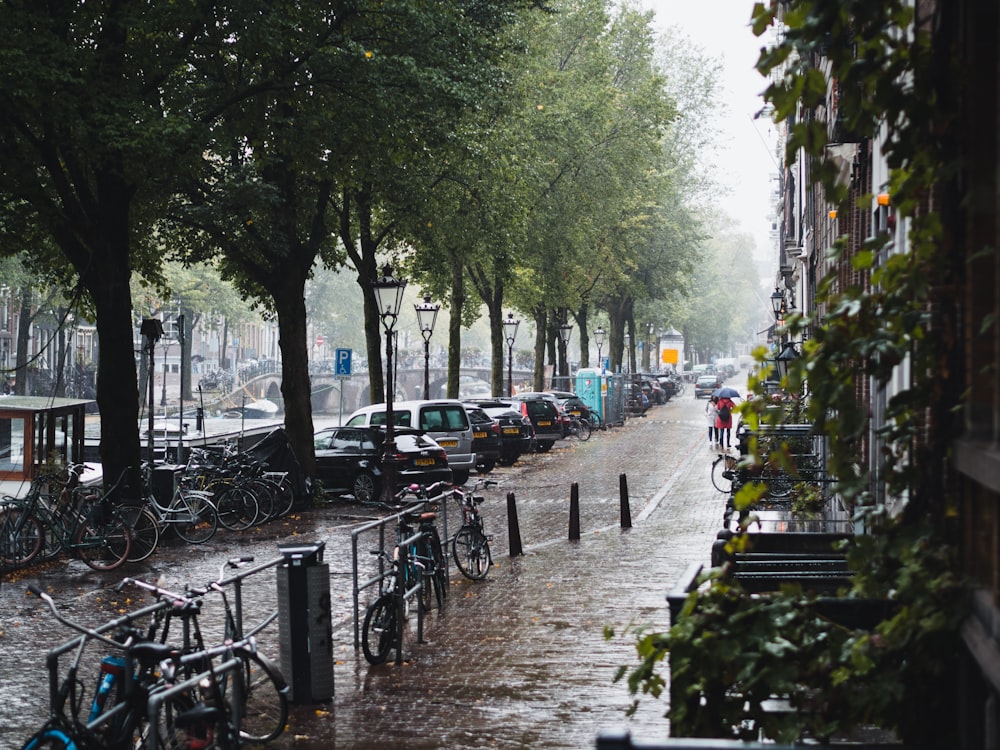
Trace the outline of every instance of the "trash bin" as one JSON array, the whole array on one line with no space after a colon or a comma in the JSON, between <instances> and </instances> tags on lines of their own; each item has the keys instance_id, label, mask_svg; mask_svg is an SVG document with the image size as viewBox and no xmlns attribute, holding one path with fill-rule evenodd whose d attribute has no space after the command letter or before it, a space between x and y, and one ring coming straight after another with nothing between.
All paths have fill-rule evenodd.
<instances>
[{"instance_id":1,"label":"trash bin","mask_svg":"<svg viewBox=\"0 0 1000 750\"><path fill-rule=\"evenodd\" d=\"M184 467L180 465L164 464L155 466L152 470L150 484L152 493L158 502L163 505L169 505L174 495L179 479Z\"/></svg>"},{"instance_id":2,"label":"trash bin","mask_svg":"<svg viewBox=\"0 0 1000 750\"><path fill-rule=\"evenodd\" d=\"M290 689L289 700L295 704L315 703L333 699L334 689L331 604L329 566L321 561L325 542L321 542L278 546L283 562L277 567L277 580L280 665Z\"/></svg>"}]
</instances>

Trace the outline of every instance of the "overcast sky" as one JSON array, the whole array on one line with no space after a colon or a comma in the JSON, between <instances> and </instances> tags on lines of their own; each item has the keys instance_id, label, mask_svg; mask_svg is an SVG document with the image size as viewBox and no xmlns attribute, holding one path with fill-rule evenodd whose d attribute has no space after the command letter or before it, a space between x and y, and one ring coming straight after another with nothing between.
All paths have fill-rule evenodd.
<instances>
[{"instance_id":1,"label":"overcast sky","mask_svg":"<svg viewBox=\"0 0 1000 750\"><path fill-rule=\"evenodd\" d=\"M722 131L722 142L712 161L717 167L716 180L728 187L728 194L720 196L719 201L725 211L756 241L756 257L777 259L769 238L772 184L769 179L779 171L774 158L774 125L766 117L753 121L753 116L761 107L760 93L767 83L753 67L763 41L754 36L748 25L755 0L639 0L644 7L654 11L657 31L675 26L709 57L718 59L722 66L721 97L726 106L718 115L717 127Z\"/></svg>"}]
</instances>

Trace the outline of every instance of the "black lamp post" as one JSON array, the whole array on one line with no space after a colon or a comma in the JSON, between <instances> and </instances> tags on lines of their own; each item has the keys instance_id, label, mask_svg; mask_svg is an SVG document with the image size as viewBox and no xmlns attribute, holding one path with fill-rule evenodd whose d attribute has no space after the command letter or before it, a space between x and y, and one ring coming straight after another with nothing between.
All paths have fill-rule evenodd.
<instances>
[{"instance_id":1,"label":"black lamp post","mask_svg":"<svg viewBox=\"0 0 1000 750\"><path fill-rule=\"evenodd\" d=\"M598 364L603 374L602 348L605 338L606 332L600 325L593 333L594 339L598 349Z\"/></svg>"},{"instance_id":2,"label":"black lamp post","mask_svg":"<svg viewBox=\"0 0 1000 750\"><path fill-rule=\"evenodd\" d=\"M569 376L569 364L568 347L571 337L572 329L573 327L569 323L564 321L559 327L558 331L561 342L562 342L566 366L565 376Z\"/></svg>"},{"instance_id":3,"label":"black lamp post","mask_svg":"<svg viewBox=\"0 0 1000 750\"><path fill-rule=\"evenodd\" d=\"M777 287L775 287L775 291L770 297L771 304L773 313L776 321L781 316L782 308L784 304L784 293Z\"/></svg>"},{"instance_id":4,"label":"black lamp post","mask_svg":"<svg viewBox=\"0 0 1000 750\"><path fill-rule=\"evenodd\" d=\"M421 334L424 341L424 351L425 357L423 398L430 399L429 390L429 342L432 335L440 305L431 302L430 295L425 294L422 303L414 305Z\"/></svg>"},{"instance_id":5,"label":"black lamp post","mask_svg":"<svg viewBox=\"0 0 1000 750\"><path fill-rule=\"evenodd\" d=\"M513 312L509 312L507 318L503 322L505 338L508 346L508 379L507 396L509 397L513 395L512 380L512 356L513 348L520 320L514 318Z\"/></svg>"},{"instance_id":6,"label":"black lamp post","mask_svg":"<svg viewBox=\"0 0 1000 750\"><path fill-rule=\"evenodd\" d=\"M383 470L384 474L383 498L389 502L394 495L395 489L395 459L393 405L393 396L394 390L392 361L394 344L394 329L401 306L406 281L397 279L393 276L391 266L387 264L384 268L382 276L372 282L382 324L386 334L386 432L384 446Z\"/></svg>"}]
</instances>

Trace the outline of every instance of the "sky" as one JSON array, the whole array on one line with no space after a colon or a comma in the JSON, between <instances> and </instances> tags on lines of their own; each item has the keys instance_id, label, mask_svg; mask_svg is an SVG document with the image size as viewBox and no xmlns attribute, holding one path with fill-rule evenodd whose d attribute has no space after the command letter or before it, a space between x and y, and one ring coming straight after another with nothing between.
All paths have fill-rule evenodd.
<instances>
[{"instance_id":1,"label":"sky","mask_svg":"<svg viewBox=\"0 0 1000 750\"><path fill-rule=\"evenodd\" d=\"M725 106L717 113L717 127L721 132L719 148L711 158L717 168L714 177L728 189L718 199L722 208L755 242L755 258L762 260L777 259L770 237L772 178L779 171L774 157L775 127L768 118L752 119L762 106L760 94L767 82L753 67L766 37L756 38L748 26L755 0L640 0L642 7L655 13L654 26L659 33L671 27L676 28L707 56L718 60L721 65L720 97Z\"/></svg>"}]
</instances>

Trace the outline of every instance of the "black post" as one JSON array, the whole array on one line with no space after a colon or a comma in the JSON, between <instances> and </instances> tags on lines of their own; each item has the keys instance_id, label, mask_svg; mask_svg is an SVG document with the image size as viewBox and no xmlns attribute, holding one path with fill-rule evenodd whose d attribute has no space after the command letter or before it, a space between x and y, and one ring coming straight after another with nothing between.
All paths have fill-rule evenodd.
<instances>
[{"instance_id":1,"label":"black post","mask_svg":"<svg viewBox=\"0 0 1000 750\"><path fill-rule=\"evenodd\" d=\"M386 431L383 463L384 479L383 496L386 501L391 501L395 493L396 476L394 434L393 398L394 392L393 369L393 352L394 334L392 328L387 328L386 333Z\"/></svg>"},{"instance_id":2,"label":"black post","mask_svg":"<svg viewBox=\"0 0 1000 750\"><path fill-rule=\"evenodd\" d=\"M569 530L569 541L575 541L580 539L579 494L578 483L572 483L571 488L570 507Z\"/></svg>"},{"instance_id":3,"label":"black post","mask_svg":"<svg viewBox=\"0 0 1000 750\"><path fill-rule=\"evenodd\" d=\"M507 395L508 397L512 396L512 356L513 340L508 343L508 379Z\"/></svg>"},{"instance_id":4,"label":"black post","mask_svg":"<svg viewBox=\"0 0 1000 750\"><path fill-rule=\"evenodd\" d=\"M621 473L619 478L620 484L620 522L621 528L631 528L630 506L626 473Z\"/></svg>"},{"instance_id":5,"label":"black post","mask_svg":"<svg viewBox=\"0 0 1000 750\"><path fill-rule=\"evenodd\" d=\"M424 350L425 358L424 375L423 398L426 399L430 399L429 390L429 336L424 336Z\"/></svg>"},{"instance_id":6,"label":"black post","mask_svg":"<svg viewBox=\"0 0 1000 750\"><path fill-rule=\"evenodd\" d=\"M523 555L523 551L516 508L515 496L513 492L508 492L507 497L508 531L509 537L509 556L512 557Z\"/></svg>"}]
</instances>

